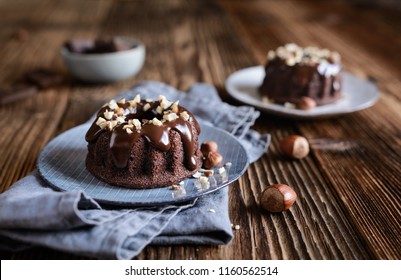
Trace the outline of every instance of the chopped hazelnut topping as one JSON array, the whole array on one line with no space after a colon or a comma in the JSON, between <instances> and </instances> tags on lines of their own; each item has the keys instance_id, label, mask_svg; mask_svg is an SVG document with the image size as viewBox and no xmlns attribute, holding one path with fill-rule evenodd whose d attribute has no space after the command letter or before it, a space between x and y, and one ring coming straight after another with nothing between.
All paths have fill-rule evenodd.
<instances>
[{"instance_id":1,"label":"chopped hazelnut topping","mask_svg":"<svg viewBox=\"0 0 401 280\"><path fill-rule=\"evenodd\" d=\"M135 102L139 103L141 100L140 94L137 94L133 100Z\"/></svg>"},{"instance_id":2,"label":"chopped hazelnut topping","mask_svg":"<svg viewBox=\"0 0 401 280\"><path fill-rule=\"evenodd\" d=\"M275 52L272 50L270 50L267 55L268 60L273 60L276 56Z\"/></svg>"},{"instance_id":3,"label":"chopped hazelnut topping","mask_svg":"<svg viewBox=\"0 0 401 280\"><path fill-rule=\"evenodd\" d=\"M141 99L140 100L140 96L141 95L137 94L134 99L128 101L128 103L131 105L129 106L135 108L137 105L137 103L140 103Z\"/></svg>"},{"instance_id":4,"label":"chopped hazelnut topping","mask_svg":"<svg viewBox=\"0 0 401 280\"><path fill-rule=\"evenodd\" d=\"M126 124L128 125L124 125L123 128L124 130L130 128L128 129L133 129L134 125L133 127L133 124Z\"/></svg>"},{"instance_id":5,"label":"chopped hazelnut topping","mask_svg":"<svg viewBox=\"0 0 401 280\"><path fill-rule=\"evenodd\" d=\"M96 126L97 125L103 129L104 128L107 126L107 122L104 118L100 117L99 117L96 122Z\"/></svg>"},{"instance_id":6,"label":"chopped hazelnut topping","mask_svg":"<svg viewBox=\"0 0 401 280\"><path fill-rule=\"evenodd\" d=\"M288 66L292 66L296 64L296 61L294 57L290 57L286 59L286 63Z\"/></svg>"},{"instance_id":7,"label":"chopped hazelnut topping","mask_svg":"<svg viewBox=\"0 0 401 280\"><path fill-rule=\"evenodd\" d=\"M126 103L126 99L124 98L121 99L116 103L121 104L125 104Z\"/></svg>"},{"instance_id":8,"label":"chopped hazelnut topping","mask_svg":"<svg viewBox=\"0 0 401 280\"><path fill-rule=\"evenodd\" d=\"M279 47L275 50L270 50L267 55L268 61L271 61L277 58L277 57L285 62L288 66L293 66L298 63L311 64L324 64L330 66L325 66L323 71L318 71L328 76L336 75L341 69L339 65L337 65L341 63L341 59L340 55L336 52L325 49L320 49L316 47L310 47L302 48L296 44L292 43Z\"/></svg>"},{"instance_id":9,"label":"chopped hazelnut topping","mask_svg":"<svg viewBox=\"0 0 401 280\"><path fill-rule=\"evenodd\" d=\"M171 108L174 113L178 113L178 107L179 101L178 100L172 104Z\"/></svg>"},{"instance_id":10,"label":"chopped hazelnut topping","mask_svg":"<svg viewBox=\"0 0 401 280\"><path fill-rule=\"evenodd\" d=\"M226 167L231 167L232 165L232 163L231 162L227 162L223 165Z\"/></svg>"},{"instance_id":11,"label":"chopped hazelnut topping","mask_svg":"<svg viewBox=\"0 0 401 280\"><path fill-rule=\"evenodd\" d=\"M296 107L296 105L292 103L288 102L285 102L284 105L285 108L290 109L295 109Z\"/></svg>"},{"instance_id":12,"label":"chopped hazelnut topping","mask_svg":"<svg viewBox=\"0 0 401 280\"><path fill-rule=\"evenodd\" d=\"M217 172L218 174L222 174L226 172L226 169L223 167L222 167L218 169Z\"/></svg>"},{"instance_id":13,"label":"chopped hazelnut topping","mask_svg":"<svg viewBox=\"0 0 401 280\"><path fill-rule=\"evenodd\" d=\"M190 117L188 113L185 111L184 111L180 113L180 116L187 121L188 121Z\"/></svg>"},{"instance_id":14,"label":"chopped hazelnut topping","mask_svg":"<svg viewBox=\"0 0 401 280\"><path fill-rule=\"evenodd\" d=\"M114 110L118 108L119 108L119 107L114 99L112 100L108 103L108 107L112 110Z\"/></svg>"},{"instance_id":15,"label":"chopped hazelnut topping","mask_svg":"<svg viewBox=\"0 0 401 280\"><path fill-rule=\"evenodd\" d=\"M150 109L151 107L152 106L148 103L147 103L143 106L143 110L146 111Z\"/></svg>"},{"instance_id":16,"label":"chopped hazelnut topping","mask_svg":"<svg viewBox=\"0 0 401 280\"><path fill-rule=\"evenodd\" d=\"M99 116L96 122L97 126L98 125L101 123L106 122L106 120L104 118L100 117Z\"/></svg>"},{"instance_id":17,"label":"chopped hazelnut topping","mask_svg":"<svg viewBox=\"0 0 401 280\"><path fill-rule=\"evenodd\" d=\"M137 102L133 100L129 100L128 102L130 107L133 108L137 107Z\"/></svg>"},{"instance_id":18,"label":"chopped hazelnut topping","mask_svg":"<svg viewBox=\"0 0 401 280\"><path fill-rule=\"evenodd\" d=\"M124 113L124 109L120 107L119 106L116 110L115 108L115 112L114 110L115 114L117 114L118 116L122 116Z\"/></svg>"},{"instance_id":19,"label":"chopped hazelnut topping","mask_svg":"<svg viewBox=\"0 0 401 280\"><path fill-rule=\"evenodd\" d=\"M269 104L273 102L266 96L263 96L262 98L262 102L266 104Z\"/></svg>"},{"instance_id":20,"label":"chopped hazelnut topping","mask_svg":"<svg viewBox=\"0 0 401 280\"><path fill-rule=\"evenodd\" d=\"M104 113L104 117L108 120L110 120L113 116L114 113L111 111L106 110Z\"/></svg>"},{"instance_id":21,"label":"chopped hazelnut topping","mask_svg":"<svg viewBox=\"0 0 401 280\"><path fill-rule=\"evenodd\" d=\"M203 184L208 182L208 178L204 176L201 176L199 179L200 183Z\"/></svg>"},{"instance_id":22,"label":"chopped hazelnut topping","mask_svg":"<svg viewBox=\"0 0 401 280\"><path fill-rule=\"evenodd\" d=\"M151 121L152 124L158 126L162 126L162 122L156 118L153 118Z\"/></svg>"},{"instance_id":23,"label":"chopped hazelnut topping","mask_svg":"<svg viewBox=\"0 0 401 280\"><path fill-rule=\"evenodd\" d=\"M116 118L117 123L120 124L125 122L125 117L121 116L120 116Z\"/></svg>"},{"instance_id":24,"label":"chopped hazelnut topping","mask_svg":"<svg viewBox=\"0 0 401 280\"><path fill-rule=\"evenodd\" d=\"M173 121L178 118L179 118L176 113L170 113L165 115L164 114L163 119L169 122Z\"/></svg>"},{"instance_id":25,"label":"chopped hazelnut topping","mask_svg":"<svg viewBox=\"0 0 401 280\"><path fill-rule=\"evenodd\" d=\"M138 131L139 130L141 129L141 123L138 119L134 119L132 120L131 121L131 122L135 127Z\"/></svg>"},{"instance_id":26,"label":"chopped hazelnut topping","mask_svg":"<svg viewBox=\"0 0 401 280\"><path fill-rule=\"evenodd\" d=\"M114 129L113 128L117 125L117 121L107 121L107 127L110 131Z\"/></svg>"},{"instance_id":27,"label":"chopped hazelnut topping","mask_svg":"<svg viewBox=\"0 0 401 280\"><path fill-rule=\"evenodd\" d=\"M192 175L192 177L196 178L200 178L201 174L201 173L197 171L197 172Z\"/></svg>"},{"instance_id":28,"label":"chopped hazelnut topping","mask_svg":"<svg viewBox=\"0 0 401 280\"><path fill-rule=\"evenodd\" d=\"M156 109L156 111L158 114L162 114L163 112L163 108L160 106L159 105Z\"/></svg>"},{"instance_id":29,"label":"chopped hazelnut topping","mask_svg":"<svg viewBox=\"0 0 401 280\"><path fill-rule=\"evenodd\" d=\"M134 132L129 128L127 128L126 131L128 134L132 134Z\"/></svg>"},{"instance_id":30,"label":"chopped hazelnut topping","mask_svg":"<svg viewBox=\"0 0 401 280\"><path fill-rule=\"evenodd\" d=\"M169 108L172 104L173 103L169 101L166 99L162 99L164 100L160 101L160 106L164 109L165 109Z\"/></svg>"},{"instance_id":31,"label":"chopped hazelnut topping","mask_svg":"<svg viewBox=\"0 0 401 280\"><path fill-rule=\"evenodd\" d=\"M171 188L171 190L179 190L182 188L180 186L176 185L172 185Z\"/></svg>"}]
</instances>

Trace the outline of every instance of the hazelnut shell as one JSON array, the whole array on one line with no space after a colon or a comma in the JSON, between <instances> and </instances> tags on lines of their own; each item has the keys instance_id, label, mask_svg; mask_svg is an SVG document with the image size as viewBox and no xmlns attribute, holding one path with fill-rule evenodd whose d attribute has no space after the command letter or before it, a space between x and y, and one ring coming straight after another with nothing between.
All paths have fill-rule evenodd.
<instances>
[{"instance_id":1,"label":"hazelnut shell","mask_svg":"<svg viewBox=\"0 0 401 280\"><path fill-rule=\"evenodd\" d=\"M204 168L209 169L211 169L220 165L223 159L222 155L216 152L212 152L214 151L211 152L210 151L204 160L203 163Z\"/></svg>"},{"instance_id":2,"label":"hazelnut shell","mask_svg":"<svg viewBox=\"0 0 401 280\"><path fill-rule=\"evenodd\" d=\"M283 184L276 184L267 187L262 193L260 201L261 207L270 212L277 213L287 210L291 207L297 198L297 195L293 189L287 185Z\"/></svg>"},{"instance_id":3,"label":"hazelnut shell","mask_svg":"<svg viewBox=\"0 0 401 280\"><path fill-rule=\"evenodd\" d=\"M218 144L216 142L212 141L207 141L202 143L200 148L202 153L204 157L208 157L206 156L211 152L217 152L218 150Z\"/></svg>"},{"instance_id":4,"label":"hazelnut shell","mask_svg":"<svg viewBox=\"0 0 401 280\"><path fill-rule=\"evenodd\" d=\"M304 96L305 97L302 97L300 101L296 104L296 108L302 110L311 110L315 108L317 104L316 105L316 101L312 98Z\"/></svg>"},{"instance_id":5,"label":"hazelnut shell","mask_svg":"<svg viewBox=\"0 0 401 280\"><path fill-rule=\"evenodd\" d=\"M280 140L279 144L281 152L286 156L293 158L300 159L306 157L309 153L309 144L306 138L302 136L296 135L291 135L281 140Z\"/></svg>"}]
</instances>

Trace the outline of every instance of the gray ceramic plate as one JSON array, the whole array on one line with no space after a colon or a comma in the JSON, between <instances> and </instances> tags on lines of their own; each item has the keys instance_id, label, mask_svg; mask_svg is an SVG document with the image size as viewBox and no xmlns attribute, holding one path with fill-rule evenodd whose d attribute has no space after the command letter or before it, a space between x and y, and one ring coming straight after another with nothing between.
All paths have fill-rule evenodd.
<instances>
[{"instance_id":1,"label":"gray ceramic plate","mask_svg":"<svg viewBox=\"0 0 401 280\"><path fill-rule=\"evenodd\" d=\"M343 72L343 97L334 103L316 107L312 110L307 111L287 108L279 104L268 104L264 103L257 89L261 85L265 75L264 66L257 66L240 70L233 73L226 79L225 86L227 91L232 97L245 104L253 106L264 112L281 116L300 119L315 119L333 117L365 109L373 105L379 99L379 92L377 88L372 82L358 78L350 73Z\"/></svg>"},{"instance_id":2,"label":"gray ceramic plate","mask_svg":"<svg viewBox=\"0 0 401 280\"><path fill-rule=\"evenodd\" d=\"M218 176L217 171L208 184L201 185L198 180L194 178L190 178L184 181L184 186L179 190L172 190L170 186L162 188L142 190L134 189L128 189L110 185L98 179L88 172L85 166L85 160L87 152L87 145L84 136L89 127L89 124L84 124L69 130L61 134L52 140L42 151L38 160L38 165L39 171L43 178L54 188L62 191L83 190L87 194L96 200L101 203L126 206L148 206L177 203L189 200L215 191L226 186L239 178L245 171L248 165L247 155L241 144L232 136L228 133L220 129L204 125L200 125L202 130L200 137L200 142L207 141L216 141L219 146L219 151L222 155L225 163L230 162L232 163L231 167L225 168L226 172Z\"/></svg>"}]
</instances>

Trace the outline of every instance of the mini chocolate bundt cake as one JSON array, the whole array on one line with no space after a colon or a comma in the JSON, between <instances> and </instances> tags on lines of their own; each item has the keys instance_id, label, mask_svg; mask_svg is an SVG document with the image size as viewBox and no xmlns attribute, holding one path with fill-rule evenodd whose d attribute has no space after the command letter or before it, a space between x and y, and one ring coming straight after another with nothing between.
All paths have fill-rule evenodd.
<instances>
[{"instance_id":1,"label":"mini chocolate bundt cake","mask_svg":"<svg viewBox=\"0 0 401 280\"><path fill-rule=\"evenodd\" d=\"M199 148L198 139L200 132L199 124L191 113L184 108L178 105L178 101L173 103L167 100L164 96L160 96L158 101L148 100L142 100L138 94L132 101L123 99L117 102L113 99L99 111L96 119L88 131L85 138L88 143L88 152L86 160L86 167L93 175L110 184L131 188L154 188L168 186L178 183L195 173L202 166L202 155Z\"/></svg>"},{"instance_id":2,"label":"mini chocolate bundt cake","mask_svg":"<svg viewBox=\"0 0 401 280\"><path fill-rule=\"evenodd\" d=\"M268 52L267 61L265 68L265 77L262 84L259 89L260 94L268 98L269 102L282 104L287 103L297 104L304 97L309 97L315 100L317 105L322 105L334 102L341 97L341 57L337 52L333 52L327 49L319 49L315 47L302 48L295 44L288 44L278 48L274 51L272 50Z\"/></svg>"}]
</instances>

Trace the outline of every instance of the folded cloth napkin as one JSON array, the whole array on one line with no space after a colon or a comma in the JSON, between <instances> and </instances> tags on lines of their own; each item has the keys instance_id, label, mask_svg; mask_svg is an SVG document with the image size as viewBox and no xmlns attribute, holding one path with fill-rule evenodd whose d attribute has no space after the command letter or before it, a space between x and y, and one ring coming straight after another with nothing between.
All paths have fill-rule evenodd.
<instances>
[{"instance_id":1,"label":"folded cloth napkin","mask_svg":"<svg viewBox=\"0 0 401 280\"><path fill-rule=\"evenodd\" d=\"M130 259L139 254L144 247L150 244L165 245L190 244L199 245L220 245L229 243L232 238L231 225L228 214L228 194L227 187L184 204L153 207L127 208L114 208L101 206L82 191L58 192L50 188L41 178L36 169L31 174L17 182L7 191L0 195L0 249L18 250L37 245L91 257L105 259ZM138 84L129 90L122 92L116 99L124 97L131 98L140 93L142 98L156 98L160 95L164 95L170 100L177 100L198 118L209 124L226 130L237 138L246 149L250 162L256 161L265 151L270 141L269 135L262 135L249 129L260 114L251 107L244 106L235 107L222 102L213 86L202 84L195 84L187 93L181 92L165 84L152 81L146 81Z\"/></svg>"}]
</instances>

